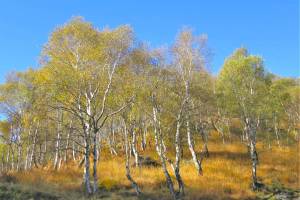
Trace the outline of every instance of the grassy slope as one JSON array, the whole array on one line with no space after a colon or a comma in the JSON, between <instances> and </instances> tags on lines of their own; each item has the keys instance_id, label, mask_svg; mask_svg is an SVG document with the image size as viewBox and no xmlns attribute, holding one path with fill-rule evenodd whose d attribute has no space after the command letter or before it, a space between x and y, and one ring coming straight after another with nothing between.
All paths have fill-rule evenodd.
<instances>
[{"instance_id":1,"label":"grassy slope","mask_svg":"<svg viewBox=\"0 0 300 200\"><path fill-rule=\"evenodd\" d=\"M187 199L254 199L256 195L250 189L251 165L244 145L237 143L223 145L219 142L213 141L209 143L210 157L203 161L204 176L198 176L190 159L190 155L188 151L184 151L184 159L182 163L181 173L186 186ZM46 196L50 193L49 199L57 197L61 199L85 199L81 194L82 170L78 166L73 163L66 164L57 173L48 168L40 169L34 169L29 172L10 173L11 179L18 184L19 190L29 193L36 194L37 191ZM295 146L282 148L274 147L270 150L258 144L260 163L258 170L258 175L263 183L269 184L276 183L281 183L287 187L296 189L300 188L299 173L300 175L299 162L299 144ZM122 156L112 158L107 152L103 152L99 166L100 193L97 198L106 199L136 199L128 181L125 176L125 170L123 158ZM132 173L133 177L141 187L145 195L143 199L168 199L168 192L165 185L164 176L160 167L144 167L140 169L132 168ZM152 158L157 159L155 152L144 152L143 155L150 155ZM201 146L199 145L199 151Z\"/></svg>"}]
</instances>

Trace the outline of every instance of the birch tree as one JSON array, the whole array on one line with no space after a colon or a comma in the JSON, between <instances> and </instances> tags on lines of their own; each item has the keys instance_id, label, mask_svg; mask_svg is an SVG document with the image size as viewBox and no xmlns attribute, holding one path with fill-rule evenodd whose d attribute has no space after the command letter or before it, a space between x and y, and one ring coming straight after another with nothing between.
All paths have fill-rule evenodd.
<instances>
[{"instance_id":1,"label":"birch tree","mask_svg":"<svg viewBox=\"0 0 300 200\"><path fill-rule=\"evenodd\" d=\"M56 109L61 109L72 114L80 121L84 143L85 155L84 179L86 190L88 194L95 193L98 187L97 166L98 155L97 154L98 145L96 137L99 137L100 130L104 125L108 118L123 110L127 106L126 101L122 104L112 107L108 104L108 100L112 93L113 78L117 69L122 63L127 55L132 42L132 32L130 28L126 26L118 28L115 30L104 30L101 32L95 29L91 24L87 23L80 19L75 19L54 32L44 50L45 69L46 71L45 84L55 86L50 88L53 101L58 103L52 106ZM93 154L93 192L90 183L90 162L89 158L91 153Z\"/></svg>"},{"instance_id":2,"label":"birch tree","mask_svg":"<svg viewBox=\"0 0 300 200\"><path fill-rule=\"evenodd\" d=\"M191 30L188 29L181 31L177 38L175 44L173 48L174 60L174 64L178 71L184 90L184 97L181 102L182 106L178 113L178 117L177 121L180 122L182 117L185 122L185 124L189 149L192 156L192 159L197 170L198 174L202 174L201 162L197 156L194 145L194 140L192 135L191 124L191 112L193 108L193 102L192 98L191 89L193 82L194 74L204 69L206 62L206 37L202 35L203 36L194 36ZM182 114L182 108L185 111ZM181 125L178 123L177 127ZM175 135L178 137L178 134Z\"/></svg>"},{"instance_id":3,"label":"birch tree","mask_svg":"<svg viewBox=\"0 0 300 200\"><path fill-rule=\"evenodd\" d=\"M259 120L261 116L261 108L265 105L266 83L266 72L264 71L263 62L261 58L257 56L249 55L246 49L240 48L235 51L231 56L227 58L217 80L217 89L225 103L225 109L229 110L235 116L240 116L244 124L246 134L248 135L248 141L250 156L252 163L252 186L253 190L258 189L259 185L257 177L258 154L256 148L256 134L259 123Z\"/></svg>"}]
</instances>

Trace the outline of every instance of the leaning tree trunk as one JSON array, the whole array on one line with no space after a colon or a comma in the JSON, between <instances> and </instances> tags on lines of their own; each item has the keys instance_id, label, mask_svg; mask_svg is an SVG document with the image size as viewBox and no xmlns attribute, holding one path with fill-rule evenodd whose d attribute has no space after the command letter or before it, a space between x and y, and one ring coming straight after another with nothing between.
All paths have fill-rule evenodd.
<instances>
[{"instance_id":1,"label":"leaning tree trunk","mask_svg":"<svg viewBox=\"0 0 300 200\"><path fill-rule=\"evenodd\" d=\"M201 137L204 143L203 148L203 155L208 158L209 157L208 142L208 135L205 128L204 124L201 121L200 124L200 131ZM201 159L200 162L201 164Z\"/></svg>"},{"instance_id":2,"label":"leaning tree trunk","mask_svg":"<svg viewBox=\"0 0 300 200\"><path fill-rule=\"evenodd\" d=\"M189 149L191 153L193 161L199 175L203 174L202 173L202 170L200 161L198 160L197 155L194 149L194 142L192 138L190 127L190 115L189 111L190 99L190 82L191 81L187 80L185 82L185 94L186 100L185 98L185 103L187 107L186 112L187 112L185 116L186 118L186 127L188 143Z\"/></svg>"},{"instance_id":3,"label":"leaning tree trunk","mask_svg":"<svg viewBox=\"0 0 300 200\"><path fill-rule=\"evenodd\" d=\"M176 179L178 184L179 190L179 194L185 195L184 194L184 184L180 174L180 169L181 153L182 149L181 148L181 139L180 135L181 121L181 114L179 114L177 118L177 122L175 138L175 165L173 168Z\"/></svg>"},{"instance_id":4,"label":"leaning tree trunk","mask_svg":"<svg viewBox=\"0 0 300 200\"><path fill-rule=\"evenodd\" d=\"M219 119L218 118L215 122L214 119L211 119L211 122L212 126L216 132L220 135L221 135L223 144L225 144L225 136L224 131L222 127L218 127L217 123Z\"/></svg>"},{"instance_id":5,"label":"leaning tree trunk","mask_svg":"<svg viewBox=\"0 0 300 200\"><path fill-rule=\"evenodd\" d=\"M127 178L130 182L137 195L139 196L141 193L140 189L138 185L133 179L131 176L130 167L129 159L130 155L129 146L128 138L127 129L125 121L124 122L124 135L125 151L126 156L125 154L126 161L125 159L126 176Z\"/></svg>"},{"instance_id":6,"label":"leaning tree trunk","mask_svg":"<svg viewBox=\"0 0 300 200\"><path fill-rule=\"evenodd\" d=\"M200 176L202 173L202 169L201 164L197 157L194 147L194 142L191 134L190 125L189 117L187 114L186 119L186 125L187 137L188 141L189 149L191 153L194 164L197 170L197 172Z\"/></svg>"},{"instance_id":7,"label":"leaning tree trunk","mask_svg":"<svg viewBox=\"0 0 300 200\"><path fill-rule=\"evenodd\" d=\"M167 185L170 193L173 199L177 199L177 196L175 192L173 183L170 175L167 169L166 162L166 157L163 145L163 140L161 132L160 123L160 122L157 115L158 112L156 108L154 106L153 108L153 115L154 127L155 139L156 149L161 161L163 171L166 178Z\"/></svg>"}]
</instances>

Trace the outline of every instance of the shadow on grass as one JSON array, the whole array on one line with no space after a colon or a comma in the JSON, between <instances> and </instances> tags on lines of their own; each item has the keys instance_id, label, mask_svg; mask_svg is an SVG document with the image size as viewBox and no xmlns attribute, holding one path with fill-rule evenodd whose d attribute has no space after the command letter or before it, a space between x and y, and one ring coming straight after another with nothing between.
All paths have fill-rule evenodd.
<instances>
[{"instance_id":1,"label":"shadow on grass","mask_svg":"<svg viewBox=\"0 0 300 200\"><path fill-rule=\"evenodd\" d=\"M209 158L220 158L234 160L249 160L249 156L250 157L248 153L242 152L236 152L220 151L211 151L213 152L209 152Z\"/></svg>"},{"instance_id":2,"label":"shadow on grass","mask_svg":"<svg viewBox=\"0 0 300 200\"><path fill-rule=\"evenodd\" d=\"M82 189L74 190L66 190L62 192L54 190L49 184L49 192L47 189L25 185L22 185L18 183L6 182L7 183L0 182L0 199L11 200L62 200L74 200L72 199L81 200L101 200L159 200L167 200L171 199L169 192L166 188L162 188L161 186L157 186L160 188L151 188L153 189L144 188L142 189L143 193L137 198L136 194L133 189L126 187L127 188L122 188L110 190L103 188L99 188L99 191L94 195L89 197L85 195ZM187 196L182 199L190 200L188 199L203 200L219 200L224 199L231 200L230 196L222 197L218 196L218 194L197 192L198 191L192 191L188 188L186 188L186 192Z\"/></svg>"},{"instance_id":3,"label":"shadow on grass","mask_svg":"<svg viewBox=\"0 0 300 200\"><path fill-rule=\"evenodd\" d=\"M0 183L0 199L11 200L25 200L29 199L38 200L56 200L61 199L57 196L46 192L41 192L37 191L29 190L24 189L22 186L11 183Z\"/></svg>"}]
</instances>

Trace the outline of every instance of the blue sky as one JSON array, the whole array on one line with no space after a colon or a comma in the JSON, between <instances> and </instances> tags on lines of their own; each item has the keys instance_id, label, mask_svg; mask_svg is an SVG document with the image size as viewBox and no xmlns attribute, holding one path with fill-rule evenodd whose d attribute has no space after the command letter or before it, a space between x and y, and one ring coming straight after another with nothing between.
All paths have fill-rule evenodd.
<instances>
[{"instance_id":1,"label":"blue sky","mask_svg":"<svg viewBox=\"0 0 300 200\"><path fill-rule=\"evenodd\" d=\"M231 54L234 49L241 46L247 47L251 53L262 56L265 61L266 68L272 72L284 76L299 77L299 5L298 0L253 0L249 1L229 0L224 1L216 0L206 1L202 0L168 1L158 0L146 1L130 0L126 1L106 0L51 0L46 1L34 0L1 0L0 5L0 82L4 81L5 74L13 70L24 70L30 66L36 67L42 46L46 43L50 33L58 26L64 24L73 16L82 16L99 28L107 26L114 27L123 24L130 24L135 30L138 39L149 42L152 47L171 44L179 30L184 26L191 26L197 34L205 32L208 36L208 42L214 53L212 64L212 72L217 73L226 57Z\"/></svg>"}]
</instances>

